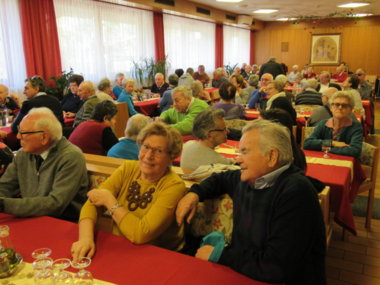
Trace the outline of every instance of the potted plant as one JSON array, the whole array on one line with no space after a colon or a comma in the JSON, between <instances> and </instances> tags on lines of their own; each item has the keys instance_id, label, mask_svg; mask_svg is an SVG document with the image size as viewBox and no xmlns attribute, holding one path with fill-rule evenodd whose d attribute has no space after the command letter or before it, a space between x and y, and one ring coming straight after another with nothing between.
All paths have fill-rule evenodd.
<instances>
[{"instance_id":1,"label":"potted plant","mask_svg":"<svg viewBox=\"0 0 380 285\"><path fill-rule=\"evenodd\" d=\"M169 66L169 63L166 56L164 60L155 61L153 58L146 58L138 62L133 61L132 75L137 82L139 86L146 89L150 87L154 82L154 77L156 73L163 73L166 78L167 71Z\"/></svg>"},{"instance_id":2,"label":"potted plant","mask_svg":"<svg viewBox=\"0 0 380 285\"><path fill-rule=\"evenodd\" d=\"M48 79L49 83L46 87L46 93L50 95L55 96L58 100L62 101L64 94L65 94L69 84L68 85L68 80L71 75L75 73L71 67L69 72L63 71L62 72L60 76L58 77L53 76Z\"/></svg>"}]
</instances>

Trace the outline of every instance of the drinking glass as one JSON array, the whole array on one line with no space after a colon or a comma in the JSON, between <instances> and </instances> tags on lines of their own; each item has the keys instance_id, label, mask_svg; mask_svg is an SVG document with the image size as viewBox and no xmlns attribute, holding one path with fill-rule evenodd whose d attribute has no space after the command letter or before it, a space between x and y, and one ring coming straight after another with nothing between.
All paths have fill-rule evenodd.
<instances>
[{"instance_id":1,"label":"drinking glass","mask_svg":"<svg viewBox=\"0 0 380 285\"><path fill-rule=\"evenodd\" d=\"M255 103L255 108L258 112L261 108L261 107L260 103Z\"/></svg>"},{"instance_id":2,"label":"drinking glass","mask_svg":"<svg viewBox=\"0 0 380 285\"><path fill-rule=\"evenodd\" d=\"M53 276L52 280L54 285L59 285L74 284L74 282L73 277L71 273L66 271L61 271ZM81 284L80 282L79 284Z\"/></svg>"},{"instance_id":3,"label":"drinking glass","mask_svg":"<svg viewBox=\"0 0 380 285\"><path fill-rule=\"evenodd\" d=\"M52 283L52 278L54 274L53 274L52 270L45 269L47 270L43 270L36 273L34 277L34 283L40 285L51 285Z\"/></svg>"},{"instance_id":4,"label":"drinking glass","mask_svg":"<svg viewBox=\"0 0 380 285\"><path fill-rule=\"evenodd\" d=\"M332 144L331 140L323 140L322 143L322 150L324 153L323 158L329 158L330 156L329 157L328 153L331 149L331 144Z\"/></svg>"},{"instance_id":5,"label":"drinking glass","mask_svg":"<svg viewBox=\"0 0 380 285\"><path fill-rule=\"evenodd\" d=\"M53 261L50 257L45 257L47 258L42 258L35 260L32 264L34 270L36 275L39 271L42 271L46 269L51 268Z\"/></svg>"},{"instance_id":6,"label":"drinking glass","mask_svg":"<svg viewBox=\"0 0 380 285\"><path fill-rule=\"evenodd\" d=\"M38 260L39 259L45 258L50 256L52 252L53 251L49 248L41 248L37 249L32 252L32 256L33 258Z\"/></svg>"},{"instance_id":7,"label":"drinking glass","mask_svg":"<svg viewBox=\"0 0 380 285\"><path fill-rule=\"evenodd\" d=\"M74 282L75 284L86 285L92 285L93 283L93 277L91 273L84 268L88 267L91 263L91 259L87 257L82 257L75 261L71 261L71 266L76 269L80 269L79 270L74 276Z\"/></svg>"}]
</instances>

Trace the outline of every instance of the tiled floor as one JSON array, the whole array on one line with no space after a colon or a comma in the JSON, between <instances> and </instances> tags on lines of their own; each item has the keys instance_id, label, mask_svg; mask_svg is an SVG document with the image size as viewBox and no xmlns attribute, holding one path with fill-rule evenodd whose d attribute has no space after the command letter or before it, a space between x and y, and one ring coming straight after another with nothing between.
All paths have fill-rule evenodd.
<instances>
[{"instance_id":1,"label":"tiled floor","mask_svg":"<svg viewBox=\"0 0 380 285\"><path fill-rule=\"evenodd\" d=\"M328 285L350 285L354 284L363 285L380 285L380 220L372 220L372 227L371 231L367 231L364 226L365 218L359 217L355 217L355 221L358 233L358 235L354 236L346 232L344 242L342 239L342 229L336 225L333 226L333 236L327 254L326 262L327 268ZM375 129L380 129L380 98L377 102L378 109L375 114L376 118L375 125ZM369 136L367 141L380 147L380 135ZM375 196L380 199L380 166L379 168Z\"/></svg>"}]
</instances>

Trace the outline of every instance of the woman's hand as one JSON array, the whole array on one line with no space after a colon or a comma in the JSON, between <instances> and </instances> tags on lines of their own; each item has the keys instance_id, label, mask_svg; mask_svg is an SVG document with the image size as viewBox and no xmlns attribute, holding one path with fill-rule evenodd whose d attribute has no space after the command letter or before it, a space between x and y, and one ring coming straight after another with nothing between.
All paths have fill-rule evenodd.
<instances>
[{"instance_id":1,"label":"woman's hand","mask_svg":"<svg viewBox=\"0 0 380 285\"><path fill-rule=\"evenodd\" d=\"M81 239L76 242L73 243L71 249L72 259L75 261L81 257L87 257L92 258L95 252L95 244L93 240L88 238L84 238L86 239Z\"/></svg>"},{"instance_id":2,"label":"woman's hand","mask_svg":"<svg viewBox=\"0 0 380 285\"><path fill-rule=\"evenodd\" d=\"M351 145L349 145L344 142L336 141L332 141L332 147L348 147Z\"/></svg>"},{"instance_id":3,"label":"woman's hand","mask_svg":"<svg viewBox=\"0 0 380 285\"><path fill-rule=\"evenodd\" d=\"M112 195L112 193L105 189L93 189L95 190L90 190L87 194L88 199L96 206L104 206L108 208L109 208L116 204L117 202L116 198Z\"/></svg>"}]
</instances>

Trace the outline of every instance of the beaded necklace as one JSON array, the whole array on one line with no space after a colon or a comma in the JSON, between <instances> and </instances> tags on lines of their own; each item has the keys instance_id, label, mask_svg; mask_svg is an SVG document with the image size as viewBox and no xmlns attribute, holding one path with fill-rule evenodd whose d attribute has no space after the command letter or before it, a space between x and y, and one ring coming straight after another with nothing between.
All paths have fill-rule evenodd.
<instances>
[{"instance_id":1,"label":"beaded necklace","mask_svg":"<svg viewBox=\"0 0 380 285\"><path fill-rule=\"evenodd\" d=\"M133 181L131 185L129 186L128 191L127 199L128 203L128 208L130 211L134 211L138 208L145 209L149 203L153 200L152 194L156 191L154 187L152 187L141 195L140 194L141 185L136 181Z\"/></svg>"}]
</instances>

